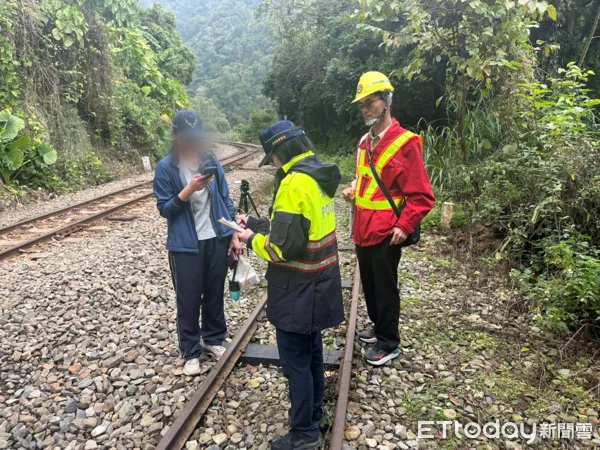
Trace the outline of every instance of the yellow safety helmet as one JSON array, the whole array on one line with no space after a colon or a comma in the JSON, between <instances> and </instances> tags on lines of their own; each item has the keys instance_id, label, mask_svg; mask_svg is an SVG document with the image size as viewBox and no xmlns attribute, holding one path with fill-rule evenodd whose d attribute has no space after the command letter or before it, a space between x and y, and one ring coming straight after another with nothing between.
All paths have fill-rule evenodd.
<instances>
[{"instance_id":1,"label":"yellow safety helmet","mask_svg":"<svg viewBox=\"0 0 600 450\"><path fill-rule=\"evenodd\" d=\"M379 72L371 71L363 74L360 79L357 87L356 96L352 103L355 103L368 96L374 93L384 91L395 91L387 76Z\"/></svg>"}]
</instances>

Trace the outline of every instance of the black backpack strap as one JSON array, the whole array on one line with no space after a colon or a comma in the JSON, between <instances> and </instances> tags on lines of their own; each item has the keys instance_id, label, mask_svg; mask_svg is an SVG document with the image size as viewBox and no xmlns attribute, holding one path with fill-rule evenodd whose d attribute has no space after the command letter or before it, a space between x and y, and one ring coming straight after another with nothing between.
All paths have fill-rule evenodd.
<instances>
[{"instance_id":1,"label":"black backpack strap","mask_svg":"<svg viewBox=\"0 0 600 450\"><path fill-rule=\"evenodd\" d=\"M378 186L386 198L393 210L398 220L399 219L403 210L406 205L406 199L405 197L401 208L398 208L391 197L390 193L384 185L374 168L370 152L370 141L371 140L367 139L367 148L366 150L368 158L371 171L374 178ZM408 235L405 241L398 245L401 247L405 247L416 244L420 239L420 225L417 226L412 234Z\"/></svg>"}]
</instances>

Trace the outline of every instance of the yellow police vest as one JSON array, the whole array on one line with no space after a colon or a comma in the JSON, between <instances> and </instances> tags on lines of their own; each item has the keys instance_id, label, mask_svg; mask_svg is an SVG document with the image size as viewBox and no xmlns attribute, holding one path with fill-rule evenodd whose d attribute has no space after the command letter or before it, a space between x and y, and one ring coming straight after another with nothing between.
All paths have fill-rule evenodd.
<instances>
[{"instance_id":1,"label":"yellow police vest","mask_svg":"<svg viewBox=\"0 0 600 450\"><path fill-rule=\"evenodd\" d=\"M275 197L271 219L272 221L276 212L283 212L293 214L299 214L310 220L310 227L306 252L302 259L289 261L285 260L279 247L269 241L269 235L258 234L253 238L252 247L256 255L276 266L282 267L301 272L320 272L338 263L337 243L335 230L336 224L333 198L329 197L312 177L306 174L293 172L289 173L293 166L303 159L314 156L314 152L307 152L297 156L283 166L283 170L289 174L283 179Z\"/></svg>"}]
</instances>

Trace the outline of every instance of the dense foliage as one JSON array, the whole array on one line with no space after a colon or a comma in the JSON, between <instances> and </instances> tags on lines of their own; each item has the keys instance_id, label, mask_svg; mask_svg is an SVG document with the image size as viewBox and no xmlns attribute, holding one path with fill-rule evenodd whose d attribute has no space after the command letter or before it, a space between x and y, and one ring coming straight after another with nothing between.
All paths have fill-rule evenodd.
<instances>
[{"instance_id":1,"label":"dense foliage","mask_svg":"<svg viewBox=\"0 0 600 450\"><path fill-rule=\"evenodd\" d=\"M583 70L573 63L554 71L557 75L538 80L536 76L539 61L551 56L558 46L554 43L532 42L527 30L543 18L558 19L554 7L543 2L528 1L485 3L475 0L457 4L444 0L428 3L371 1L363 10L362 19L366 27L381 35L386 46L408 45L412 51L402 66L402 76L419 75L423 67L445 61L446 81L445 95L454 101L446 105L457 126L427 130L426 158L433 181L442 193L469 205L475 221L485 225L503 241L496 256L516 268L512 274L545 317L561 329L600 319L600 262L593 243L598 242L600 195L597 175L599 132L593 112L600 100L590 99L586 84L593 72ZM382 17L392 22L404 16L403 26L380 27L375 25Z\"/></svg>"},{"instance_id":2,"label":"dense foliage","mask_svg":"<svg viewBox=\"0 0 600 450\"><path fill-rule=\"evenodd\" d=\"M528 63L527 56L532 48L529 39L529 28L547 12L549 17L556 19L556 9L544 1L529 0L520 2L498 0L494 2L440 0L422 3L411 0L393 2L379 1L368 2L361 17L365 22L364 27L381 35L386 47L408 47L410 51L402 67L395 71L398 76L409 80L426 78L422 70L432 66L446 73L445 97L457 107L457 131L461 146L463 162L468 162L470 154L465 133L465 119L469 102L474 95L479 95L484 99L488 99L492 90L506 80L510 71L523 70ZM386 24L380 26L370 25L381 21ZM402 20L404 24L400 27L394 26Z\"/></svg>"},{"instance_id":3,"label":"dense foliage","mask_svg":"<svg viewBox=\"0 0 600 450\"><path fill-rule=\"evenodd\" d=\"M539 28L532 29L532 42L539 40L556 43L560 47L560 51L547 54L540 61L540 77L557 76L557 69L566 67L569 62L574 62L600 74L600 46L597 41L591 41L586 52L585 44L588 39L600 33L600 29L594 29L594 24L600 13L600 3L589 0L563 0L555 3L558 13L558 21L545 21L541 23ZM588 87L594 92L596 97L600 95L600 77L593 77L589 80Z\"/></svg>"},{"instance_id":4,"label":"dense foliage","mask_svg":"<svg viewBox=\"0 0 600 450\"><path fill-rule=\"evenodd\" d=\"M269 17L271 24L270 30L279 44L264 89L265 93L276 101L279 114L301 123L315 141L341 151L352 152L355 138L365 131L358 110L351 104L358 79L363 72L374 69L388 74L398 68L397 62L403 60L409 51L402 49L387 49L381 46L381 40L371 33L357 28L358 21L351 17L355 7L353 0L341 0L333 2L325 0L300 0L292 2L266 0L259 13ZM432 80L410 83L406 82L396 83L393 115L403 122L415 123L422 117L433 119L437 117L435 99L442 95L441 86L444 82L445 73L439 71L429 71Z\"/></svg>"},{"instance_id":5,"label":"dense foliage","mask_svg":"<svg viewBox=\"0 0 600 450\"><path fill-rule=\"evenodd\" d=\"M269 18L278 47L264 88L267 95L275 100L279 111L305 126L313 138L338 154L351 154L356 139L365 131L357 111L349 105L360 73L373 69L389 74L396 87L393 113L403 124L421 131L425 141L424 156L440 204L447 198L457 203L461 223L484 225L499 242L493 264L503 260L514 269L513 275L540 314L562 329L600 320L600 262L598 258L600 193L597 174L599 131L595 116L599 86L592 72L570 62L584 60L584 67L595 67L600 47L591 39L599 5L586 1L561 2L557 5L535 0L467 0L459 2L451 0L352 0L329 2L322 0L264 0L261 12ZM439 219L439 209L435 209L425 226Z\"/></svg>"},{"instance_id":6,"label":"dense foliage","mask_svg":"<svg viewBox=\"0 0 600 450\"><path fill-rule=\"evenodd\" d=\"M262 95L261 84L267 74L273 45L267 36L265 24L254 19L253 14L259 0L207 0L200 2L192 2L181 0L161 0L160 3L173 12L177 18L177 28L185 43L197 57L197 66L189 89L190 97L198 98L197 104L206 112L214 111L217 115L209 114L204 115L206 126L213 131L222 132L229 128L222 119L223 114L231 127L241 124L247 124L253 111L270 108L270 102ZM144 0L141 4L152 4L153 0Z\"/></svg>"},{"instance_id":7,"label":"dense foliage","mask_svg":"<svg viewBox=\"0 0 600 450\"><path fill-rule=\"evenodd\" d=\"M535 81L521 85L519 94L518 126L503 126L504 145L492 146L490 155L471 168L471 184L453 192L456 197L474 196L475 217L492 229L503 239L501 256L519 268L512 273L532 298L539 300L538 306L560 327L577 326L582 322L600 319L600 262L597 251L599 232L600 193L597 170L599 159L600 130L595 122L594 109L600 100L589 98L585 83L591 73L571 64L567 69L561 69L557 78L549 78L548 85Z\"/></svg>"},{"instance_id":8,"label":"dense foliage","mask_svg":"<svg viewBox=\"0 0 600 450\"><path fill-rule=\"evenodd\" d=\"M100 181L108 175L101 161L124 161L140 154L160 155L164 151L169 119L176 109L189 104L182 84L189 83L195 62L193 55L185 48L175 30L175 17L158 6L148 10L139 10L136 0L119 1L109 0L82 1L72 0L9 1L0 2L0 75L3 81L0 87L0 109L3 116L12 117L8 123L19 122L18 132L3 136L0 169L4 185L42 187L60 190Z\"/></svg>"},{"instance_id":9,"label":"dense foliage","mask_svg":"<svg viewBox=\"0 0 600 450\"><path fill-rule=\"evenodd\" d=\"M6 185L10 186L14 180L21 172L30 174L39 172L56 162L57 155L55 150L50 145L38 142L32 142L30 138L21 134L25 126L25 122L21 119L11 114L9 110L0 111L0 178ZM30 171L32 165L35 169Z\"/></svg>"}]
</instances>

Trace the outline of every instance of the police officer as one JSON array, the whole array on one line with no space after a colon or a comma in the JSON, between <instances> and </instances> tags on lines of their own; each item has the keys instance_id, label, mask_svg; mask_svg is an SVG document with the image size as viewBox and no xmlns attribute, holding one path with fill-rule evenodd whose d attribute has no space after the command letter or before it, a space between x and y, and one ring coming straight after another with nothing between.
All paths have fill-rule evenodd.
<instances>
[{"instance_id":1,"label":"police officer","mask_svg":"<svg viewBox=\"0 0 600 450\"><path fill-rule=\"evenodd\" d=\"M268 230L262 234L251 231L262 225L257 219L240 217L247 229L238 236L260 257L269 262L267 271L268 289L267 316L275 326L279 354L284 373L289 381L289 392L292 405L289 420L291 431L284 437L273 442L271 448L278 450L310 450L320 446L319 425L322 415L324 376L322 330L340 324L344 318L344 314L336 235L333 198L341 178L338 166L320 163L313 152L313 145L304 132L289 121L280 121L263 131L259 136L265 155L259 167L268 162L278 168L274 183L274 198Z\"/></svg>"}]
</instances>

